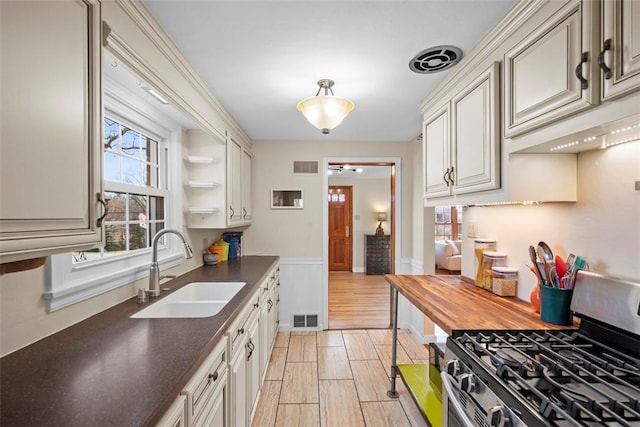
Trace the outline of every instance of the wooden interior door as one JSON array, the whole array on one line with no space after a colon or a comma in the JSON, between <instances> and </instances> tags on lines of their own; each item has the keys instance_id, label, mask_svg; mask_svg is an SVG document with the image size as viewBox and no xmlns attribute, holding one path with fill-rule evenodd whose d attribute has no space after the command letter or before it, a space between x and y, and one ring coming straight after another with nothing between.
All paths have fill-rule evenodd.
<instances>
[{"instance_id":1,"label":"wooden interior door","mask_svg":"<svg viewBox=\"0 0 640 427\"><path fill-rule=\"evenodd\" d=\"M352 219L352 186L329 186L328 206L329 260L329 271L352 271L352 232L353 228Z\"/></svg>"}]
</instances>

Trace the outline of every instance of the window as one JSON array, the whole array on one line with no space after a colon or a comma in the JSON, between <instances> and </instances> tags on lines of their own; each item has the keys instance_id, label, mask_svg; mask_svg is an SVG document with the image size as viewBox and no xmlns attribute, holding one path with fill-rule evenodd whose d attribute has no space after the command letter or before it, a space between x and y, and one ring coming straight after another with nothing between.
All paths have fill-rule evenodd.
<instances>
[{"instance_id":1,"label":"window","mask_svg":"<svg viewBox=\"0 0 640 427\"><path fill-rule=\"evenodd\" d=\"M108 291L148 276L151 259L151 240L157 231L167 228L182 229L181 157L181 140L182 128L180 124L134 96L131 92L119 89L117 85L105 87L105 105L103 159L104 195L108 201L109 213L104 220L105 246L93 250L55 255L51 256L47 266L48 280L44 297L48 302L49 310L53 311ZM159 243L158 260L162 270L181 264L183 257L180 242L176 239L163 239Z\"/></svg>"},{"instance_id":2,"label":"window","mask_svg":"<svg viewBox=\"0 0 640 427\"><path fill-rule=\"evenodd\" d=\"M168 195L167 187L161 188L162 177L166 174L161 165L162 144L138 129L123 124L109 117L104 117L104 126L103 161L105 198L108 204L109 212L104 220L105 246L90 251L74 252L71 257L75 264L109 256L121 254L150 247L152 238L156 233L164 228L165 218L165 201Z\"/></svg>"},{"instance_id":3,"label":"window","mask_svg":"<svg viewBox=\"0 0 640 427\"><path fill-rule=\"evenodd\" d=\"M455 206L439 206L435 208L435 240L459 240L461 236L459 235L462 225L462 209Z\"/></svg>"}]
</instances>

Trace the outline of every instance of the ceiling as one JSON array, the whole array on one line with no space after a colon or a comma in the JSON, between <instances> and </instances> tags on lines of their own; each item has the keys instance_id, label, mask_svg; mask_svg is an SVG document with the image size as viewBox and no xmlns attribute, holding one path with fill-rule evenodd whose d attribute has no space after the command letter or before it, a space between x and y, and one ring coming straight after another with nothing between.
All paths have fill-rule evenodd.
<instances>
[{"instance_id":1,"label":"ceiling","mask_svg":"<svg viewBox=\"0 0 640 427\"><path fill-rule=\"evenodd\" d=\"M447 74L449 70L431 74L418 74L410 70L408 64L415 55L426 48L442 45L458 46L465 55L489 29L501 19L515 0L318 1L308 0L283 1L275 0L250 1L238 0L144 0L149 9L213 92L252 140L318 140L409 141L420 135L422 118L419 107L423 99ZM323 78L334 79L334 95L352 100L356 107L342 124L326 136L309 124L295 108L300 100L315 95L318 88L316 82Z\"/></svg>"}]
</instances>

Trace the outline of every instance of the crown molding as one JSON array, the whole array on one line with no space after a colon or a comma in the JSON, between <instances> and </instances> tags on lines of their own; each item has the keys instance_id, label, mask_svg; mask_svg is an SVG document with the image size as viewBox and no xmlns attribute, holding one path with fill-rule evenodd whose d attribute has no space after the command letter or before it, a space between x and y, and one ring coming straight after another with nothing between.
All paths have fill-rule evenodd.
<instances>
[{"instance_id":1,"label":"crown molding","mask_svg":"<svg viewBox=\"0 0 640 427\"><path fill-rule=\"evenodd\" d=\"M199 93L208 104L218 113L234 136L246 145L251 146L251 139L217 98L169 37L144 4L138 0L114 0L121 9L136 25L158 49L162 54L184 78L195 91ZM165 85L166 89L177 96L183 108L188 105L176 92L170 89ZM196 112L195 116L199 123L211 123ZM216 129L216 131L224 134L224 130ZM194 109L186 108L190 113Z\"/></svg>"}]
</instances>

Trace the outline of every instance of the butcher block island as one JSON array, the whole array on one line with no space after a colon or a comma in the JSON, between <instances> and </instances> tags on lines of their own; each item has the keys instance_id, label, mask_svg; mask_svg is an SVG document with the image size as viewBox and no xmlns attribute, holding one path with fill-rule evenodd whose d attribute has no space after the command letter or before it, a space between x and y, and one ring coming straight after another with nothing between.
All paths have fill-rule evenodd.
<instances>
[{"instance_id":1,"label":"butcher block island","mask_svg":"<svg viewBox=\"0 0 640 427\"><path fill-rule=\"evenodd\" d=\"M401 294L449 335L455 330L464 330L527 329L536 330L567 329L567 327L544 322L540 318L539 314L535 312L529 303L514 297L500 297L486 290L465 282L457 275L442 276L428 275L385 275L387 281Z\"/></svg>"},{"instance_id":2,"label":"butcher block island","mask_svg":"<svg viewBox=\"0 0 640 427\"><path fill-rule=\"evenodd\" d=\"M486 290L465 282L457 275L436 276L432 275L385 275L386 280L391 284L393 292L393 334L389 397L397 397L396 377L400 376L424 416L432 426L443 426L442 391L439 361L442 357L436 345L430 345L430 364L405 364L397 365L396 358L398 303L398 294L402 295L449 335L462 331L481 330L552 330L567 329L567 327L543 322L528 302L513 297L507 298L498 296ZM572 327L577 327L576 321Z\"/></svg>"}]
</instances>

